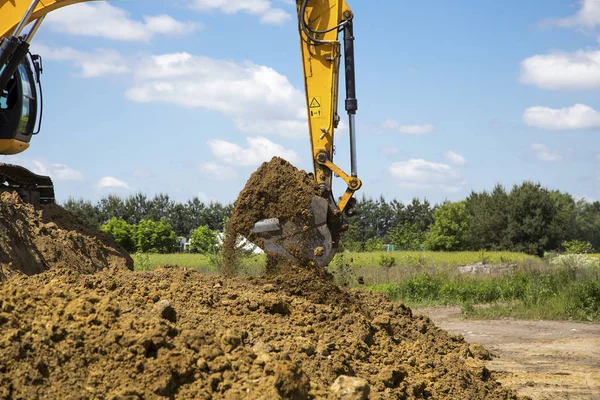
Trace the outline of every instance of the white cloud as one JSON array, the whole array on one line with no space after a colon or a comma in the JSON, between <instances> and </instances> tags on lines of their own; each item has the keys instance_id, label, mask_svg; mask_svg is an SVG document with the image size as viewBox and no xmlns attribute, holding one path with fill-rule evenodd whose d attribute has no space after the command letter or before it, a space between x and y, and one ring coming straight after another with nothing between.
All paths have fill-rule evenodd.
<instances>
[{"instance_id":1,"label":"white cloud","mask_svg":"<svg viewBox=\"0 0 600 400\"><path fill-rule=\"evenodd\" d=\"M147 41L157 34L162 34L171 36L176 35L181 36L189 33L198 28L198 24L178 21L167 15L151 16L144 16L144 22L136 21L129 18L129 12L105 2L99 2L92 4L79 4L62 8L49 14L45 22L51 29L57 32L75 35L91 36L123 41Z\"/></svg>"},{"instance_id":2,"label":"white cloud","mask_svg":"<svg viewBox=\"0 0 600 400\"><path fill-rule=\"evenodd\" d=\"M249 146L246 149L237 144L221 140L214 139L207 142L214 155L220 160L229 164L241 166L256 166L265 161L269 160L274 156L278 156L283 158L293 164L298 162L299 158L296 152L291 150L287 150L280 145L275 143L264 137L245 138Z\"/></svg>"},{"instance_id":3,"label":"white cloud","mask_svg":"<svg viewBox=\"0 0 600 400\"><path fill-rule=\"evenodd\" d=\"M55 163L49 163L39 160L25 158L18 156L5 156L0 157L0 161L12 164L20 165L39 175L49 176L54 181L84 181L84 176L81 172L63 164Z\"/></svg>"},{"instance_id":4,"label":"white cloud","mask_svg":"<svg viewBox=\"0 0 600 400\"><path fill-rule=\"evenodd\" d=\"M60 164L50 164L50 176L57 180L66 181L83 181L84 179L83 175L81 172L71 168L66 165Z\"/></svg>"},{"instance_id":5,"label":"white cloud","mask_svg":"<svg viewBox=\"0 0 600 400\"><path fill-rule=\"evenodd\" d=\"M447 161L456 165L465 165L467 162L465 158L461 155L455 152L451 151L447 151L443 156Z\"/></svg>"},{"instance_id":6,"label":"white cloud","mask_svg":"<svg viewBox=\"0 0 600 400\"><path fill-rule=\"evenodd\" d=\"M131 190L131 187L127 183L123 181L113 177L108 176L100 179L96 184L96 188L101 189L118 189Z\"/></svg>"},{"instance_id":7,"label":"white cloud","mask_svg":"<svg viewBox=\"0 0 600 400\"><path fill-rule=\"evenodd\" d=\"M543 89L596 89L600 88L600 50L596 50L588 51L580 50L572 53L562 52L555 52L545 55L536 55L526 59L521 62L520 82L526 84L534 85Z\"/></svg>"},{"instance_id":8,"label":"white cloud","mask_svg":"<svg viewBox=\"0 0 600 400\"><path fill-rule=\"evenodd\" d=\"M597 111L586 105L580 104L575 104L574 106L560 109L555 109L537 106L526 109L522 117L524 123L530 126L543 129L556 130L595 129L600 128L600 112Z\"/></svg>"},{"instance_id":9,"label":"white cloud","mask_svg":"<svg viewBox=\"0 0 600 400\"><path fill-rule=\"evenodd\" d=\"M260 17L261 22L268 24L281 24L292 18L287 12L282 9L273 7L271 1L265 0L192 0L192 7L201 11L206 11L219 10L224 13L229 14L234 14L239 12L243 12Z\"/></svg>"},{"instance_id":10,"label":"white cloud","mask_svg":"<svg viewBox=\"0 0 600 400\"><path fill-rule=\"evenodd\" d=\"M600 160L600 154L599 152L596 156L596 158L599 162Z\"/></svg>"},{"instance_id":11,"label":"white cloud","mask_svg":"<svg viewBox=\"0 0 600 400\"><path fill-rule=\"evenodd\" d=\"M288 79L271 68L247 62L240 64L228 61L217 60L202 56L195 56L182 52L149 57L139 63L134 75L134 86L125 93L128 98L137 102L165 102L187 107L195 107L218 111L231 118L237 128L244 132L304 138L307 130L305 98L303 92L295 88Z\"/></svg>"},{"instance_id":12,"label":"white cloud","mask_svg":"<svg viewBox=\"0 0 600 400\"><path fill-rule=\"evenodd\" d=\"M215 163L211 162L207 162L200 165L199 169L202 175L212 180L219 181L223 181L232 180L237 178L237 173L235 169L229 166L222 165Z\"/></svg>"},{"instance_id":13,"label":"white cloud","mask_svg":"<svg viewBox=\"0 0 600 400\"><path fill-rule=\"evenodd\" d=\"M421 135L426 134L431 132L435 129L431 124L413 125L404 125L397 121L392 119L387 119L381 124L381 128L384 130L394 131L405 134L416 135Z\"/></svg>"},{"instance_id":14,"label":"white cloud","mask_svg":"<svg viewBox=\"0 0 600 400\"><path fill-rule=\"evenodd\" d=\"M535 152L536 159L540 161L544 161L551 162L561 161L564 157L556 150L550 149L545 145L540 143L536 143L531 145L531 149Z\"/></svg>"},{"instance_id":15,"label":"white cloud","mask_svg":"<svg viewBox=\"0 0 600 400\"><path fill-rule=\"evenodd\" d=\"M542 22L542 25L555 25L561 27L577 27L594 28L600 25L600 1L596 0L582 0L582 8L575 14L565 18L558 18L548 19Z\"/></svg>"},{"instance_id":16,"label":"white cloud","mask_svg":"<svg viewBox=\"0 0 600 400\"><path fill-rule=\"evenodd\" d=\"M391 175L402 187L432 189L441 189L450 192L458 192L466 182L453 168L445 164L435 163L420 159L409 159L408 161L396 162L391 165L388 170Z\"/></svg>"},{"instance_id":17,"label":"white cloud","mask_svg":"<svg viewBox=\"0 0 600 400\"><path fill-rule=\"evenodd\" d=\"M51 48L41 44L36 44L34 47L35 51L43 55L45 60L51 60L69 62L74 66L80 69L79 75L84 78L93 78L108 75L115 75L124 74L130 72L126 62L122 56L116 50L107 50L99 49L94 52L82 52L68 47L58 48Z\"/></svg>"}]
</instances>

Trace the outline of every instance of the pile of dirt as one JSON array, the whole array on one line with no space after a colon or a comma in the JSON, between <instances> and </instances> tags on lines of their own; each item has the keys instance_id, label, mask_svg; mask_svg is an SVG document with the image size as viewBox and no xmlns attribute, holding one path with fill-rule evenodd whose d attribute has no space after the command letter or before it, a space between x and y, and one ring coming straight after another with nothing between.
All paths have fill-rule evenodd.
<instances>
[{"instance_id":1,"label":"pile of dirt","mask_svg":"<svg viewBox=\"0 0 600 400\"><path fill-rule=\"evenodd\" d=\"M262 239L254 235L251 230L258 221L265 219L278 218L281 224L291 222L294 226L307 228L314 225L314 218L310 208L312 199L316 196L321 196L321 190L316 184L313 175L298 169L285 160L279 157L273 157L271 161L265 162L252 174L235 202L231 217L228 222L227 233L229 240L225 242L226 262L232 255L235 239L239 235L245 237L260 247L264 248ZM286 243L286 250L302 264L308 263L311 259L306 257L306 249L312 247L312 237L315 233L306 229L297 233L292 243ZM341 226L341 222L329 209L328 220L334 246L339 241Z\"/></svg>"},{"instance_id":2,"label":"pile of dirt","mask_svg":"<svg viewBox=\"0 0 600 400\"><path fill-rule=\"evenodd\" d=\"M374 293L341 289L325 278L318 278L301 268L276 278L222 278L174 267L164 267L150 273L116 270L87 275L69 269L55 269L32 277L14 276L0 287L0 398L56 398L77 396L82 398L309 399L339 398L364 399L434 398L440 399L517 399L516 395L500 386L483 364L488 354L435 327L427 317L412 315L410 309Z\"/></svg>"},{"instance_id":3,"label":"pile of dirt","mask_svg":"<svg viewBox=\"0 0 600 400\"><path fill-rule=\"evenodd\" d=\"M69 268L85 273L93 273L106 267L133 269L133 260L111 237L83 224L74 216L56 204L42 206L37 209L31 205L23 202L16 193L4 192L0 194L0 282L9 276L20 273L27 275L33 275L52 268Z\"/></svg>"}]
</instances>

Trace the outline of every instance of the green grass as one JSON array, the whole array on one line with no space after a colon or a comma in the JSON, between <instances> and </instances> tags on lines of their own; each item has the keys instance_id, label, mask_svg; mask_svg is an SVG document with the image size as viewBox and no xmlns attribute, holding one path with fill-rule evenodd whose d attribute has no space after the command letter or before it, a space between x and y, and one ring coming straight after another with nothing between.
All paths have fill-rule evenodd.
<instances>
[{"instance_id":1,"label":"green grass","mask_svg":"<svg viewBox=\"0 0 600 400\"><path fill-rule=\"evenodd\" d=\"M502 252L489 252L485 251L475 252L442 252L420 251L396 251L392 252L349 253L336 256L348 259L353 259L353 264L362 267L376 267L380 266L380 261L382 257L394 257L396 265L417 266L417 265L428 266L448 266L453 267L477 262L496 263L512 263L521 262L527 259L535 259L535 257L524 253Z\"/></svg>"},{"instance_id":2,"label":"green grass","mask_svg":"<svg viewBox=\"0 0 600 400\"><path fill-rule=\"evenodd\" d=\"M600 321L600 270L596 268L564 268L546 265L541 262L536 266L520 265L512 273L493 276L486 275L456 274L449 271L433 271L416 274L394 283L370 285L369 289L386 293L390 299L404 302L411 306L460 305L466 315L476 318L490 318L509 317L531 319L549 319L591 321Z\"/></svg>"},{"instance_id":3,"label":"green grass","mask_svg":"<svg viewBox=\"0 0 600 400\"><path fill-rule=\"evenodd\" d=\"M509 263L520 262L526 259L534 259L534 257L521 253L497 252L411 252L394 251L394 252L350 253L339 253L331 264L338 264L343 263L348 264L353 268L379 268L382 257L394 257L396 266L421 267L446 266L453 267L480 261L492 263ZM211 262L210 257L200 254L151 254L133 255L137 269L153 269L160 265L177 265L197 269L204 272L211 273L216 272L216 268ZM261 269L264 265L265 255L256 255L245 258L245 265L259 264Z\"/></svg>"}]
</instances>

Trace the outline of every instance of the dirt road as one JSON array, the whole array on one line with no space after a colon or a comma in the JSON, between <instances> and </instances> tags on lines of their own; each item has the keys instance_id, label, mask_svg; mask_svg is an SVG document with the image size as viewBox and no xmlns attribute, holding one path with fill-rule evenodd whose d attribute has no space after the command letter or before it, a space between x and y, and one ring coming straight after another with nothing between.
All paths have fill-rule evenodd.
<instances>
[{"instance_id":1,"label":"dirt road","mask_svg":"<svg viewBox=\"0 0 600 400\"><path fill-rule=\"evenodd\" d=\"M600 324L586 324L566 322L497 320L493 321L465 320L462 316L458 307L413 309L415 314L426 314L440 327L454 334L462 334L468 342L482 344L495 356L488 366L503 385L516 390L523 395L531 396L534 400L559 399L579 400L600 399Z\"/></svg>"}]
</instances>

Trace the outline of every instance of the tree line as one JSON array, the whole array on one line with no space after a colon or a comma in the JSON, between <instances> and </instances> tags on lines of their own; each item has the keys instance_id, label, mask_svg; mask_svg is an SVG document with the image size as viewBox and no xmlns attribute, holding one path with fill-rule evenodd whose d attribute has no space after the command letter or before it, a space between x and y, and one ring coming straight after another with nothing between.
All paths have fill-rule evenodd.
<instances>
[{"instance_id":1,"label":"tree line","mask_svg":"<svg viewBox=\"0 0 600 400\"><path fill-rule=\"evenodd\" d=\"M575 200L570 194L546 188L539 183L525 182L520 185L514 185L509 192L499 183L491 191L473 192L464 200L457 202L446 202L433 206L426 200L414 199L410 204L403 204L393 200L389 203L382 197L377 200L362 198L357 204L355 215L349 218L349 229L344 239L345 247L355 250L368 250L379 247L383 243L389 243L399 250L417 250L474 251L483 250L524 252L541 256L547 251L562 251L565 246L577 243L588 251L600 251L600 202L589 202L583 199Z\"/></svg>"},{"instance_id":2,"label":"tree line","mask_svg":"<svg viewBox=\"0 0 600 400\"><path fill-rule=\"evenodd\" d=\"M433 205L429 201L416 198L407 204L395 200L387 201L383 196L378 199L359 198L351 215L347 217L348 228L343 237L343 247L352 251L369 251L382 249L383 244L389 244L400 250L442 250L446 251L479 250L516 251L539 255L547 251L563 250L565 243L577 242L589 251L600 251L600 203L574 199L570 194L546 188L539 183L525 182L508 190L498 184L490 191L473 192L464 200ZM188 237L200 227L205 227L211 231L223 231L224 225L232 210L232 206L214 202L207 204L196 197L183 203L174 201L165 194L159 194L151 198L139 193L123 199L113 195L103 198L95 204L89 201L69 199L62 205L68 210L77 215L90 225L106 226L112 219L122 221L131 226L137 226L144 221L152 221L157 224L143 223L144 228L132 240L138 240L137 248L143 248L144 238L153 229L158 229L171 238L178 236Z\"/></svg>"},{"instance_id":3,"label":"tree line","mask_svg":"<svg viewBox=\"0 0 600 400\"><path fill-rule=\"evenodd\" d=\"M62 206L66 209L80 218L88 225L100 227L113 218L122 220L131 225L138 225L142 220L158 222L162 220L169 224L177 236L187 237L196 229L201 226L206 226L212 230L223 231L225 221L230 216L232 205L223 205L218 202L206 203L195 197L183 203L174 201L166 194L158 194L151 198L142 193L138 193L125 198L110 195L101 199L95 204L88 200L69 198Z\"/></svg>"}]
</instances>

